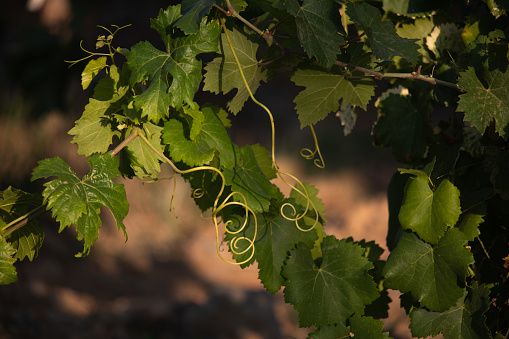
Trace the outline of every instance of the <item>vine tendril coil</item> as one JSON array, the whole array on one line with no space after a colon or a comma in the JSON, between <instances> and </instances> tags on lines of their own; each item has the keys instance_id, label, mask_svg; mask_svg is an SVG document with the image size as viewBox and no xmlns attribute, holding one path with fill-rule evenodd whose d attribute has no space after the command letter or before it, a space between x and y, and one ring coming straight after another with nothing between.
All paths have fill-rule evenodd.
<instances>
[{"instance_id":1,"label":"vine tendril coil","mask_svg":"<svg viewBox=\"0 0 509 339\"><path fill-rule=\"evenodd\" d=\"M281 171L277 165L275 158L275 125L272 113L267 107L256 99L250 88L243 71L239 60L234 49L225 24L225 18L221 18L220 20L224 33L233 56L236 62L239 72L250 97L255 103L266 111L270 120L272 141L271 145L272 163L272 167L276 172L277 176L287 185L293 190L304 197L307 201L305 210L303 213L297 214L296 207L289 203L283 204L280 211L282 216L286 219L295 222L297 228L302 231L309 231L315 228L318 223L319 215L314 204L313 204L305 187L302 182L292 175ZM308 211L311 205L315 211L316 217L314 224L308 229L304 229L299 226L298 223L300 219L304 218ZM289 183L284 177L286 176L294 179L301 188L302 186L302 191L296 188L296 186ZM294 217L289 216L284 213L284 208L287 206L291 206ZM317 146L316 137L315 139L315 143Z\"/></svg>"}]
</instances>

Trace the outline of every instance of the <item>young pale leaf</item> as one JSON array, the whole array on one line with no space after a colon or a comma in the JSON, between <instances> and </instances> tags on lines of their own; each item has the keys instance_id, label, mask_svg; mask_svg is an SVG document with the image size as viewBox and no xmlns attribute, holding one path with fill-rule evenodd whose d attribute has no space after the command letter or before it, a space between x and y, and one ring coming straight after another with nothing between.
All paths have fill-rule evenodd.
<instances>
[{"instance_id":1,"label":"young pale leaf","mask_svg":"<svg viewBox=\"0 0 509 339\"><path fill-rule=\"evenodd\" d=\"M232 191L241 193L246 200L248 205L254 212L259 213L264 211L268 211L270 204L270 199L283 196L276 186L270 182L260 168L256 160L255 154L250 146L246 146L241 148L236 148L236 166L232 169L228 169L223 172L226 180L226 184L232 186ZM237 194L233 197L238 201L243 202L244 200Z\"/></svg>"},{"instance_id":2,"label":"young pale leaf","mask_svg":"<svg viewBox=\"0 0 509 339\"><path fill-rule=\"evenodd\" d=\"M338 240L333 236L327 236L322 243L323 260L319 266L313 260L310 249L307 245L300 243L296 249L291 251L290 257L283 269L283 274L286 278L284 293L286 302L293 304L299 315L299 323L301 327L327 325L345 321L351 314L363 311L365 305L369 304L378 297L378 291L374 282L367 272L373 266L364 255L364 248L344 240Z\"/></svg>"},{"instance_id":3,"label":"young pale leaf","mask_svg":"<svg viewBox=\"0 0 509 339\"><path fill-rule=\"evenodd\" d=\"M38 194L31 194L9 187L5 190L0 192L0 232L8 224L21 217L25 216L29 208L37 207L42 205L42 196ZM27 224L16 230L11 233L6 237L10 244L16 251L14 259L23 260L26 256L31 261L36 257L44 239L44 233L37 220L30 220Z\"/></svg>"},{"instance_id":4,"label":"young pale leaf","mask_svg":"<svg viewBox=\"0 0 509 339\"><path fill-rule=\"evenodd\" d=\"M0 285L6 285L17 281L17 275L16 270L13 264L17 260L13 256L15 253L15 249L11 247L11 245L7 242L3 236L0 236Z\"/></svg>"},{"instance_id":5,"label":"young pale leaf","mask_svg":"<svg viewBox=\"0 0 509 339\"><path fill-rule=\"evenodd\" d=\"M81 80L83 90L87 89L90 84L95 76L105 67L106 67L106 63L107 57L103 56L105 57L100 57L96 59L90 60L81 75L82 81Z\"/></svg>"},{"instance_id":6,"label":"young pale leaf","mask_svg":"<svg viewBox=\"0 0 509 339\"><path fill-rule=\"evenodd\" d=\"M329 69L333 64L340 50L339 46L346 43L339 33L341 19L338 11L334 9L334 0L305 0L302 4L297 0L288 0L285 4L289 13L294 16L297 28L297 34L302 46L309 56L315 57L322 66Z\"/></svg>"},{"instance_id":7,"label":"young pale leaf","mask_svg":"<svg viewBox=\"0 0 509 339\"><path fill-rule=\"evenodd\" d=\"M120 176L118 159L109 153L103 154L96 153L87 158L91 169L83 178L79 178L69 165L59 158L51 158L40 161L38 166L34 169L31 180L56 176L58 178L44 184L43 196L48 209L52 211L52 215L60 224L60 231L72 224L76 225L79 240L84 239L84 249L83 254L88 254L92 245L99 236L98 231L102 224L99 216L101 207L105 206L111 211L119 229L123 230L125 236L127 237L123 220L127 214L129 209L124 186L113 182L112 179Z\"/></svg>"},{"instance_id":8,"label":"young pale leaf","mask_svg":"<svg viewBox=\"0 0 509 339\"><path fill-rule=\"evenodd\" d=\"M461 72L458 82L458 87L468 92L460 96L457 111L465 112L465 121L469 121L471 126L476 127L482 134L491 122L495 122L495 128L498 133L505 138L509 138L509 114L506 113L509 111L509 71L503 73L496 69L492 71L486 71L482 80L479 79L474 68L470 66L465 72Z\"/></svg>"},{"instance_id":9,"label":"young pale leaf","mask_svg":"<svg viewBox=\"0 0 509 339\"><path fill-rule=\"evenodd\" d=\"M424 158L428 145L431 141L431 129L429 125L428 118L429 108L417 107L413 104L409 98L400 95L390 94L387 98L380 102L379 107L380 113L372 131L375 145L383 147L392 147L393 156L399 161L405 163Z\"/></svg>"},{"instance_id":10,"label":"young pale leaf","mask_svg":"<svg viewBox=\"0 0 509 339\"><path fill-rule=\"evenodd\" d=\"M217 94L222 93L226 94L234 89L238 90L234 97L228 104L228 108L233 114L237 114L242 108L244 104L249 98L249 94L247 90L225 34L223 32L220 39L221 44L220 48L222 56L214 59L205 66L206 72L204 76L204 90ZM227 31L234 50L237 56L246 80L252 93L255 93L260 85L261 81L267 81L267 73L259 64L256 55L258 44L250 40L242 33L237 30Z\"/></svg>"},{"instance_id":11,"label":"young pale leaf","mask_svg":"<svg viewBox=\"0 0 509 339\"><path fill-rule=\"evenodd\" d=\"M297 70L294 74L291 79L296 85L307 87L298 94L294 100L301 125L301 128L314 124L323 119L331 112L336 112L340 104L340 100L345 103L349 103L366 109L367 105L374 93L374 82L369 79L349 79L345 78L342 71L338 68L334 68L329 72L317 68L313 69L307 69Z\"/></svg>"},{"instance_id":12,"label":"young pale leaf","mask_svg":"<svg viewBox=\"0 0 509 339\"><path fill-rule=\"evenodd\" d=\"M465 290L463 295L454 306L443 312L434 312L419 308L414 309L410 314L411 320L410 328L413 336L419 337L436 336L440 332L448 339L459 339L463 338L480 339L486 339L490 338L488 329L485 324L485 316L483 315L488 309L490 305L490 289L485 285L478 286L475 283L468 294Z\"/></svg>"},{"instance_id":13,"label":"young pale leaf","mask_svg":"<svg viewBox=\"0 0 509 339\"><path fill-rule=\"evenodd\" d=\"M160 171L160 163L163 159L152 150L142 138L138 137L132 141L127 145L127 149L132 162L132 167L134 171L139 178L151 177L155 179ZM155 125L149 122L148 122L143 125L143 130L139 133L144 133L145 137L149 140L150 144L162 154L164 150L164 146L161 143L161 133L163 128Z\"/></svg>"},{"instance_id":14,"label":"young pale leaf","mask_svg":"<svg viewBox=\"0 0 509 339\"><path fill-rule=\"evenodd\" d=\"M419 55L418 50L419 46L415 43L418 39L408 39L400 37L396 32L392 23L387 21L383 21L380 11L376 8L364 2L354 2L347 5L347 14L353 22L355 22L366 34L372 50L376 57L383 60L388 59L393 56L401 56L405 58L409 61L415 64Z\"/></svg>"},{"instance_id":15,"label":"young pale leaf","mask_svg":"<svg viewBox=\"0 0 509 339\"><path fill-rule=\"evenodd\" d=\"M221 3L217 0L203 0L199 1L193 0L183 0L181 4L182 8L182 16L175 22L175 26L179 27L186 34L190 34L195 33L199 30L200 24L204 15L206 15L214 4L218 4Z\"/></svg>"},{"instance_id":16,"label":"young pale leaf","mask_svg":"<svg viewBox=\"0 0 509 339\"><path fill-rule=\"evenodd\" d=\"M132 71L130 79L131 86L147 81L147 88L153 92L140 103L138 99L138 107L143 111L143 115L155 122L159 121L163 112L167 116L165 105L168 103L177 109L184 103L191 104L201 81L201 62L195 58L198 54L217 51L220 28L217 22L206 23L202 22L199 29L196 33L184 36L173 34L171 24L180 16L175 14L181 6L171 7L166 11L161 11L157 19L152 22L152 27L158 31L165 43L166 51L158 50L148 42L141 42L135 45L126 56L128 66ZM171 75L171 84L168 89L167 76ZM152 107L158 107L155 112ZM169 95L169 100L164 98Z\"/></svg>"},{"instance_id":17,"label":"young pale leaf","mask_svg":"<svg viewBox=\"0 0 509 339\"><path fill-rule=\"evenodd\" d=\"M404 232L396 248L391 254L383 270L383 274L386 279L386 288L397 289L405 293L410 291L412 296L419 301L421 305L433 311L445 311L457 302L463 293L463 289L457 285L462 282L468 274L468 265L474 262L472 254L464 247L468 242L458 229L454 228L448 230L438 244L433 246L421 240L413 233Z\"/></svg>"},{"instance_id":18,"label":"young pale leaf","mask_svg":"<svg viewBox=\"0 0 509 339\"><path fill-rule=\"evenodd\" d=\"M435 190L432 190L430 186L430 179L425 175L419 175L408 179L403 200L399 214L399 220L403 229L409 229L417 233L421 239L432 244L436 244L444 234L449 226L454 226L458 220L461 213L460 202L459 198L460 194L459 190L447 179L443 180Z\"/></svg>"},{"instance_id":19,"label":"young pale leaf","mask_svg":"<svg viewBox=\"0 0 509 339\"><path fill-rule=\"evenodd\" d=\"M280 205L271 213L257 214L257 236L255 242L255 249L254 258L258 262L259 278L262 283L269 293L274 294L279 291L284 281L283 277L281 274L284 263L288 256L289 251L294 248L297 243L301 242L305 243L309 246L312 246L317 237L315 232L302 232L296 226L295 221L289 220L279 213ZM249 239L253 239L254 235L254 218L251 217L249 224L241 234ZM238 242L241 246L236 250L241 252L248 246L247 242L242 243ZM228 234L225 240L230 240L235 236L239 236L239 234ZM283 203L296 203L292 200L284 200ZM239 256L238 260L246 259L242 256Z\"/></svg>"},{"instance_id":20,"label":"young pale leaf","mask_svg":"<svg viewBox=\"0 0 509 339\"><path fill-rule=\"evenodd\" d=\"M112 142L112 138L116 134L116 130L112 125L111 116L115 114L122 114L123 110L122 105L126 105L130 99L130 95L127 93L128 87L123 78L124 74L119 74L118 70L113 64L109 70L108 74L102 79L98 83L94 90L94 98L90 99L80 119L76 121L76 125L67 133L74 136L72 143L78 144L78 154L88 156L94 153L106 153Z\"/></svg>"}]
</instances>

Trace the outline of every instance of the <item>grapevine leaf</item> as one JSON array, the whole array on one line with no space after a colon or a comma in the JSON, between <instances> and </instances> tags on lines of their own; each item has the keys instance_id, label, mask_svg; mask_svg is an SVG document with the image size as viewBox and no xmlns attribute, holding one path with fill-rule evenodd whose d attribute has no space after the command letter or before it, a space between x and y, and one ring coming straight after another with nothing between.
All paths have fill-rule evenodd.
<instances>
[{"instance_id":1,"label":"grapevine leaf","mask_svg":"<svg viewBox=\"0 0 509 339\"><path fill-rule=\"evenodd\" d=\"M201 131L197 136L197 140L202 140L211 148L216 150L219 154L221 166L225 168L232 169L235 165L235 156L232 142L225 127L222 122L219 116L222 110L217 107L210 107L206 106L201 109L204 119L202 126Z\"/></svg>"},{"instance_id":2,"label":"grapevine leaf","mask_svg":"<svg viewBox=\"0 0 509 339\"><path fill-rule=\"evenodd\" d=\"M248 205L254 212L259 213L264 211L268 211L271 199L282 195L278 188L273 184L269 180L261 170L257 162L253 149L249 145L241 148L236 148L236 166L232 169L228 169L223 172L227 185L232 185L232 191L239 192L246 200ZM233 197L243 203L243 199L238 194Z\"/></svg>"},{"instance_id":3,"label":"grapevine leaf","mask_svg":"<svg viewBox=\"0 0 509 339\"><path fill-rule=\"evenodd\" d=\"M384 323L377 319L373 319L372 317L361 316L356 313L349 321L351 331L354 335L355 338L371 338L375 339L380 338L389 338L389 333L382 333L384 325Z\"/></svg>"},{"instance_id":4,"label":"grapevine leaf","mask_svg":"<svg viewBox=\"0 0 509 339\"><path fill-rule=\"evenodd\" d=\"M164 99L164 105L169 102L173 107L178 108L184 103L192 104L195 93L198 89L202 77L201 72L201 62L195 58L198 54L217 51L220 28L216 21L206 24L203 20L197 33L184 36L178 36L168 31L171 25L177 18L175 7L171 7L166 11L161 11L157 19L151 25L159 32L167 49L163 51L157 49L148 42L141 42L135 45L126 56L128 65L131 70L130 85L147 82L147 88L159 93L153 93L143 101L142 110L144 115L148 115L155 123L160 118L160 114L154 115L149 106L158 107L158 112L166 111L160 99L169 95L169 99ZM168 89L167 78L169 74L172 79Z\"/></svg>"},{"instance_id":5,"label":"grapevine leaf","mask_svg":"<svg viewBox=\"0 0 509 339\"><path fill-rule=\"evenodd\" d=\"M434 1L426 0L383 0L383 8L386 12L390 11L399 15L412 15L414 16L419 14L422 15L439 9L448 2L444 2L435 0Z\"/></svg>"},{"instance_id":6,"label":"grapevine leaf","mask_svg":"<svg viewBox=\"0 0 509 339\"><path fill-rule=\"evenodd\" d=\"M290 257L283 269L283 274L286 278L284 293L286 302L293 304L299 315L299 322L301 327L316 325L326 325L345 321L353 313L363 311L365 305L370 303L378 297L378 291L372 278L367 274L367 270L372 269L372 264L363 255L364 249L356 244L350 243L345 240L338 240L333 236L327 236L322 243L323 260L319 266L314 262L309 247L301 243L291 252Z\"/></svg>"},{"instance_id":7,"label":"grapevine leaf","mask_svg":"<svg viewBox=\"0 0 509 339\"><path fill-rule=\"evenodd\" d=\"M42 206L42 197L38 194L31 194L10 187L0 193L0 230L13 221L26 215L28 207L37 206ZM14 259L23 260L26 256L31 261L36 257L44 239L44 233L37 220L30 220L27 224L14 231L6 237L16 252Z\"/></svg>"},{"instance_id":8,"label":"grapevine leaf","mask_svg":"<svg viewBox=\"0 0 509 339\"><path fill-rule=\"evenodd\" d=\"M295 221L286 219L279 211L282 206L272 206L271 212L257 215L257 229L254 258L258 262L259 278L269 293L274 294L279 291L284 281L284 279L281 273L284 263L288 256L289 251L295 247L299 242L303 242L312 247L317 237L315 232L302 232L296 226ZM250 223L242 233L241 235L253 240L255 229L253 219L255 218L250 218ZM245 241L244 247L241 246L236 250L242 252L248 244ZM227 235L226 240L230 240L239 234ZM238 262L247 258L246 255L237 257ZM281 203L288 203L292 204L296 203L292 200L285 200Z\"/></svg>"},{"instance_id":9,"label":"grapevine leaf","mask_svg":"<svg viewBox=\"0 0 509 339\"><path fill-rule=\"evenodd\" d=\"M7 242L3 236L0 236L0 285L6 285L17 281L17 275L16 270L13 264L17 260L12 257L15 253L15 249L11 247L11 245Z\"/></svg>"},{"instance_id":10,"label":"grapevine leaf","mask_svg":"<svg viewBox=\"0 0 509 339\"><path fill-rule=\"evenodd\" d=\"M378 119L373 128L374 143L378 146L385 147L392 147L392 151L395 158L401 162L410 162L423 158L426 152L428 143L431 141L431 129L429 125L428 118L429 108L414 105L409 98L400 95L390 94L387 98L381 101L378 107L380 112Z\"/></svg>"},{"instance_id":11,"label":"grapevine leaf","mask_svg":"<svg viewBox=\"0 0 509 339\"><path fill-rule=\"evenodd\" d=\"M298 94L294 100L298 116L301 123L301 128L314 124L323 119L331 112L336 112L339 107L341 98L344 103L348 103L366 109L367 105L374 93L374 84L372 80L368 79L347 79L339 68L334 67L330 72L324 71L318 68L312 69L302 69L295 72L291 79L296 85L307 87Z\"/></svg>"},{"instance_id":12,"label":"grapevine leaf","mask_svg":"<svg viewBox=\"0 0 509 339\"><path fill-rule=\"evenodd\" d=\"M208 13L214 4L219 4L219 0L204 0L200 1L192 0L183 0L181 4L182 8L182 16L175 22L175 26L179 27L185 34L189 34L196 33L199 29L200 23L204 15Z\"/></svg>"},{"instance_id":13,"label":"grapevine leaf","mask_svg":"<svg viewBox=\"0 0 509 339\"><path fill-rule=\"evenodd\" d=\"M301 4L296 0L290 0L286 2L286 6L289 13L294 16L297 28L297 35L304 49L311 57L315 57L322 66L328 69L332 66L339 52L339 46L346 42L338 32L340 19L338 10L334 10L334 0L306 0Z\"/></svg>"},{"instance_id":14,"label":"grapevine leaf","mask_svg":"<svg viewBox=\"0 0 509 339\"><path fill-rule=\"evenodd\" d=\"M115 129L112 127L111 116L115 114L121 114L123 110L121 106L127 104L129 98L126 94L128 88L122 77L125 76L125 72L119 73L116 67L112 64L107 75L99 81L94 91L94 98L91 98L86 106L82 116L68 133L74 136L72 143L78 144L78 154L88 156L94 153L106 153L112 142L112 138L116 133Z\"/></svg>"},{"instance_id":15,"label":"grapevine leaf","mask_svg":"<svg viewBox=\"0 0 509 339\"><path fill-rule=\"evenodd\" d=\"M174 6L169 6L166 10L160 9L158 16L154 19L150 19L150 27L156 30L159 34L167 50L171 44L171 29L175 22L181 18L181 5Z\"/></svg>"},{"instance_id":16,"label":"grapevine leaf","mask_svg":"<svg viewBox=\"0 0 509 339\"><path fill-rule=\"evenodd\" d=\"M468 241L473 241L476 237L480 235L480 232L478 228L480 224L484 222L483 215L474 213L467 213L462 215L459 221L457 226L464 235Z\"/></svg>"},{"instance_id":17,"label":"grapevine leaf","mask_svg":"<svg viewBox=\"0 0 509 339\"><path fill-rule=\"evenodd\" d=\"M220 37L220 47L222 56L215 59L208 63L205 68L206 72L204 78L204 90L218 94L222 92L225 94L236 88L237 92L233 98L228 104L228 108L232 113L237 114L242 108L244 104L249 98L249 93L245 85L233 54L224 33ZM256 55L258 44L251 41L247 37L237 30L227 31L234 50L237 56L246 80L251 90L254 94L260 85L261 81L267 81L267 73L259 64Z\"/></svg>"},{"instance_id":18,"label":"grapevine leaf","mask_svg":"<svg viewBox=\"0 0 509 339\"><path fill-rule=\"evenodd\" d=\"M465 279L468 274L467 266L474 262L472 254L464 247L467 241L463 235L456 227L448 230L438 244L431 245L419 239L415 234L407 232L403 233L397 246L388 259L383 271L386 287L404 292L411 292L412 296L419 301L421 305L433 311L442 311L446 310L456 303L463 293L463 289L456 284Z\"/></svg>"},{"instance_id":19,"label":"grapevine leaf","mask_svg":"<svg viewBox=\"0 0 509 339\"><path fill-rule=\"evenodd\" d=\"M209 163L214 158L214 149L212 149L205 143L201 140L189 140L185 135L185 127L184 122L176 119L171 119L164 124L162 136L164 143L168 145L171 157L175 161L182 161L188 165L193 167Z\"/></svg>"},{"instance_id":20,"label":"grapevine leaf","mask_svg":"<svg viewBox=\"0 0 509 339\"><path fill-rule=\"evenodd\" d=\"M461 213L460 202L459 198L460 194L459 190L447 179L443 180L435 190L430 189L430 178L422 171L422 175L414 176L409 179L405 188L405 192L403 202L399 214L399 220L403 229L409 229L417 233L421 239L432 244L436 244L444 234L449 226L454 226L458 220ZM403 169L402 173L406 173Z\"/></svg>"},{"instance_id":21,"label":"grapevine leaf","mask_svg":"<svg viewBox=\"0 0 509 339\"><path fill-rule=\"evenodd\" d=\"M192 106L185 105L182 109L184 114L184 117L187 121L190 127L189 138L194 141L196 137L202 129L202 125L205 118L203 114L199 109L198 105L196 104Z\"/></svg>"},{"instance_id":22,"label":"grapevine leaf","mask_svg":"<svg viewBox=\"0 0 509 339\"><path fill-rule=\"evenodd\" d=\"M186 137L188 128L184 122L176 119L172 119L165 123L162 136L164 141L168 146L173 159L176 161L182 161L191 166L196 166L206 164L210 162L214 156L215 149L219 154L221 166L225 168L232 169L235 165L235 158L232 143L226 130L217 114L221 111L216 107L203 107L201 111L203 115L204 120L201 124L201 130L196 136L194 141Z\"/></svg>"},{"instance_id":23,"label":"grapevine leaf","mask_svg":"<svg viewBox=\"0 0 509 339\"><path fill-rule=\"evenodd\" d=\"M414 42L418 39L408 39L400 37L396 32L392 23L387 21L383 21L380 11L376 8L364 2L348 3L347 14L351 20L361 27L367 35L370 46L373 52L377 58L384 60L388 59L393 56L401 56L413 63L417 63L417 59L419 55L418 50L418 45Z\"/></svg>"},{"instance_id":24,"label":"grapevine leaf","mask_svg":"<svg viewBox=\"0 0 509 339\"><path fill-rule=\"evenodd\" d=\"M351 334L350 327L346 327L342 322L336 325L332 325L320 326L320 328L314 332L308 335L308 339L331 339L346 338L350 338Z\"/></svg>"},{"instance_id":25,"label":"grapevine leaf","mask_svg":"<svg viewBox=\"0 0 509 339\"><path fill-rule=\"evenodd\" d=\"M168 116L169 107L171 103L170 96L168 93L168 80L166 75L163 76L161 71L157 71L155 74L146 90L142 93L134 97L134 107L142 111L141 117L147 116L149 120L157 123L159 120Z\"/></svg>"},{"instance_id":26,"label":"grapevine leaf","mask_svg":"<svg viewBox=\"0 0 509 339\"><path fill-rule=\"evenodd\" d=\"M273 179L277 177L276 171L272 165L272 159L269 154L269 151L259 144L255 144L251 146L257 162L260 168L265 175L269 180Z\"/></svg>"},{"instance_id":27,"label":"grapevine leaf","mask_svg":"<svg viewBox=\"0 0 509 339\"><path fill-rule=\"evenodd\" d=\"M150 177L155 178L160 171L160 163L163 159L152 150L142 138L138 137L130 142L127 146L128 153L131 159L133 169L135 173L139 178ZM164 150L164 147L161 143L161 133L163 128L155 125L149 122L148 122L143 125L143 130L138 133L144 133L145 137L149 140L150 144L162 154Z\"/></svg>"},{"instance_id":28,"label":"grapevine leaf","mask_svg":"<svg viewBox=\"0 0 509 339\"><path fill-rule=\"evenodd\" d=\"M489 288L484 285L478 286L476 282L469 292L465 291L463 295L454 306L443 312L434 312L419 308L414 309L410 314L411 320L410 328L413 336L421 337L436 336L441 332L445 338L452 339L468 338L477 339L490 338L488 329L485 324L485 316L482 314L488 310L490 303L489 297L490 293Z\"/></svg>"},{"instance_id":29,"label":"grapevine leaf","mask_svg":"<svg viewBox=\"0 0 509 339\"><path fill-rule=\"evenodd\" d=\"M90 84L95 76L105 67L106 67L106 62L107 58L104 56L105 57L100 57L96 59L90 60L81 75L82 80L81 82L83 90L87 89Z\"/></svg>"},{"instance_id":30,"label":"grapevine leaf","mask_svg":"<svg viewBox=\"0 0 509 339\"><path fill-rule=\"evenodd\" d=\"M477 75L474 67L469 67L466 72L461 72L457 85L468 93L460 95L457 111L465 112L465 121L469 121L471 125L475 127L483 134L488 125L493 121L497 132L505 138L509 138L507 125L509 124L509 116L507 113L509 109L509 72L502 73L497 69L490 71L486 71L481 80Z\"/></svg>"},{"instance_id":31,"label":"grapevine leaf","mask_svg":"<svg viewBox=\"0 0 509 339\"><path fill-rule=\"evenodd\" d=\"M84 255L88 254L92 245L99 236L98 231L102 224L99 215L101 206L108 207L116 221L118 228L123 230L126 237L125 227L123 221L128 212L129 207L126 196L124 186L113 182L112 178L120 176L118 159L109 153L103 154L96 153L87 158L91 169L83 178L79 178L69 165L59 158L51 158L40 161L38 166L34 169L31 180L56 176L58 178L44 184L43 196L48 209L52 210L52 215L60 224L60 231L72 224L76 225L79 240L84 239Z\"/></svg>"}]
</instances>

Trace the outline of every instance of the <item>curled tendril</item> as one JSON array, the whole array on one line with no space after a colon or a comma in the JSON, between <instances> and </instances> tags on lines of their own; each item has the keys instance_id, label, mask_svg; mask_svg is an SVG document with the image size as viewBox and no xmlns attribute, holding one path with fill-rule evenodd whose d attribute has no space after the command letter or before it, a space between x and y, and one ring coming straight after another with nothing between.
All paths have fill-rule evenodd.
<instances>
[{"instance_id":1,"label":"curled tendril","mask_svg":"<svg viewBox=\"0 0 509 339\"><path fill-rule=\"evenodd\" d=\"M198 199L204 196L205 192L202 188L198 188L194 190L193 189L192 196L193 198Z\"/></svg>"},{"instance_id":2,"label":"curled tendril","mask_svg":"<svg viewBox=\"0 0 509 339\"><path fill-rule=\"evenodd\" d=\"M308 160L310 160L314 159L314 164L318 167L323 169L325 166L324 160L321 154L317 139L316 134L312 125L310 125L310 127L313 137L315 145L315 150L313 151L307 148L305 148L300 151L300 155L304 158ZM319 155L317 159L315 159L315 155Z\"/></svg>"},{"instance_id":3,"label":"curled tendril","mask_svg":"<svg viewBox=\"0 0 509 339\"><path fill-rule=\"evenodd\" d=\"M252 210L247 204L245 197L239 192L232 192L219 205L219 200L224 191L226 184L225 178L222 172L217 168L210 166L200 166L186 170L181 170L176 167L174 163L152 145L141 129L137 128L135 130L136 135L142 139L152 151L168 163L175 172L181 174L185 174L200 171L209 170L217 173L221 178L221 188L214 202L213 206L212 217L216 231L216 251L219 257L224 261L230 264L237 265L241 265L251 260L254 255L255 250L254 243L257 233L257 221L255 213ZM223 222L225 228L225 232L232 234L240 233L248 224L249 216L250 212L254 217L255 227L253 239L246 237L234 237L230 243L230 249L234 255L241 255L251 250L251 254L246 260L239 262L230 261L222 256L220 248L219 225L220 221L218 221L217 214L226 207L233 205L239 205L245 209L245 219L243 225L239 230L234 232L228 229L228 225L230 225L231 221ZM237 251L239 241L246 241L250 244L242 251ZM230 201L228 200L236 194L240 195L243 201L244 202ZM204 190L200 188L194 190L193 194L199 193Z\"/></svg>"},{"instance_id":4,"label":"curled tendril","mask_svg":"<svg viewBox=\"0 0 509 339\"><path fill-rule=\"evenodd\" d=\"M112 31L107 28L103 26L98 25L97 27L101 28L107 31L110 34L106 37L104 36L100 36L96 39L98 40L96 46L97 49L107 45L109 53L101 53L93 52L86 50L83 46L83 39L80 43L80 49L89 55L83 58L76 60L70 60L72 61L65 60L63 61L70 64L69 68L78 63L85 60L95 56L109 56L114 64L113 56L117 53L122 53L122 48L116 48L116 49L112 47L112 41L116 33L120 30L127 27L132 26L129 24L121 27L116 25L112 25L112 27L116 27L116 30L112 32Z\"/></svg>"},{"instance_id":5,"label":"curled tendril","mask_svg":"<svg viewBox=\"0 0 509 339\"><path fill-rule=\"evenodd\" d=\"M224 18L221 18L220 21L222 26L231 51L233 55L247 91L253 101L267 112L270 120L272 136L272 145L271 149L272 153L272 166L276 172L277 176L288 186L306 199L307 203L303 213L298 214L295 206L290 203L286 203L282 205L280 212L283 217L288 220L295 221L296 227L303 232L309 231L315 228L319 221L319 215L315 205L311 200L305 187L302 182L292 175L287 173L281 172L275 160L275 125L272 113L268 108L257 100L251 90L245 77L242 67L234 49L227 31ZM315 221L311 227L307 229L301 228L298 223L307 213L310 209L311 206L315 213ZM319 150L315 132L312 126L310 126L313 134L317 151L314 152L308 151L313 154L318 153L320 158L315 160L315 164L319 167L324 165L323 159ZM295 185L290 184L285 178L285 176L289 177L296 181L298 186L302 187L302 191L298 189ZM293 216L289 216L283 212L286 207L290 207L292 211Z\"/></svg>"}]
</instances>

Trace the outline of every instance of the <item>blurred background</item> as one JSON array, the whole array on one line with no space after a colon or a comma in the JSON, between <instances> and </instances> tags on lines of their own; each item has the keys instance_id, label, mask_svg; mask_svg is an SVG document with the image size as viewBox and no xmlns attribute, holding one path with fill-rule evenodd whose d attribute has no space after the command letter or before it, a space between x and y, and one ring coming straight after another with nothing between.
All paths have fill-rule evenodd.
<instances>
[{"instance_id":1,"label":"blurred background","mask_svg":"<svg viewBox=\"0 0 509 339\"><path fill-rule=\"evenodd\" d=\"M220 260L215 251L215 232L212 222L204 218L191 199L189 187L179 178L176 189L174 210L170 210L174 181L164 180L156 184L121 180L125 184L130 207L125 223L129 237L127 244L108 211L104 211L100 237L87 258L73 257L82 247L71 228L58 234L58 226L47 214L40 219L46 237L37 259L16 264L19 282L0 288L0 338L238 338L247 339L270 338L305 338L311 330L299 328L295 311L285 303L282 291L273 296L267 293L258 280L255 266L243 270ZM129 48L140 40L157 41L157 34L149 28L149 19L156 17L160 9L180 1L74 0L1 0L0 5L0 190L11 186L31 192L41 192L42 182L30 183L31 171L41 159L58 156L69 163L79 175L89 172L85 158L80 156L67 133L81 114L91 93L81 90L81 72L87 63L81 63L69 68L65 60L75 60L86 56L79 48L81 39L86 49L94 51L97 36L105 33L98 26L133 24L116 35L114 45ZM385 193L392 174L397 168L388 149L376 149L372 146L371 127L376 118L376 111L359 112L357 127L345 138L339 119L333 114L317 125L316 129L326 166L322 171L298 155L302 147L314 148L310 130L300 130L292 100L299 91L286 75L261 86L256 95L274 112L276 123L278 167L316 186L326 209L326 232L339 238L353 236L355 240L374 240L385 249L388 213ZM271 145L267 115L249 102L240 114L232 117L231 137L240 145L251 143ZM398 294L393 293L394 304L385 323L392 337L409 339L408 320L399 308ZM198 100L212 100L224 108L228 98L206 94ZM169 168L163 167L162 178L171 176Z\"/></svg>"}]
</instances>

